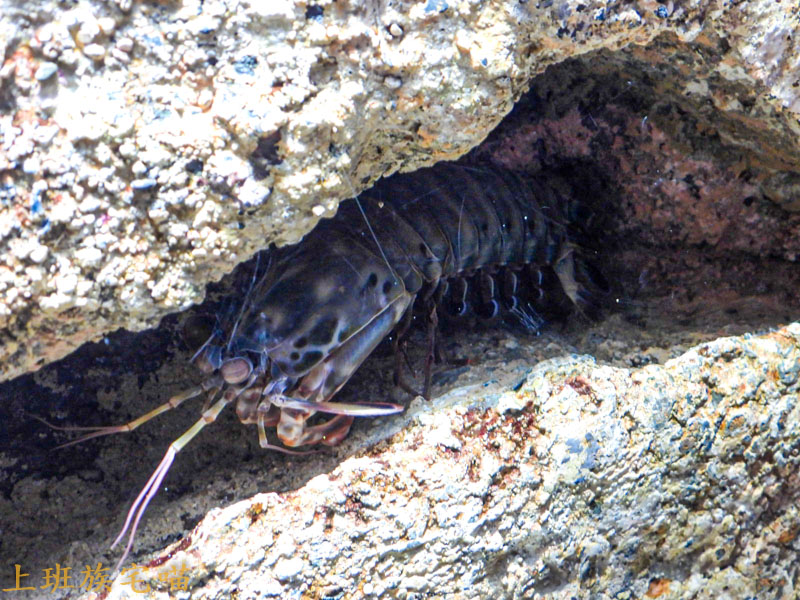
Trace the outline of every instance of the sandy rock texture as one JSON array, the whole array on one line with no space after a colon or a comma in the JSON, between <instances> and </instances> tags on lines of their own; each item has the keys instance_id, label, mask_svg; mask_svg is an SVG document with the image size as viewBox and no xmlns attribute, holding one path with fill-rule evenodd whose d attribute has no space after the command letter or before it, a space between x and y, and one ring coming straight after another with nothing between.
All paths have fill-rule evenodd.
<instances>
[{"instance_id":1,"label":"sandy rock texture","mask_svg":"<svg viewBox=\"0 0 800 600\"><path fill-rule=\"evenodd\" d=\"M0 7L0 236L4 250L0 267L0 373L4 379L34 369L115 328L140 329L202 298L205 285L269 242L294 242L319 218L384 174L459 156L483 139L525 90L532 75L573 55L649 42L665 31L684 44L711 35L724 39L719 69L711 74L745 82L751 92L747 100L715 96L719 111L735 114L756 104L769 119L786 123L795 149L798 114L796 8L785 2L638 1L623 3L565 1L532 2L428 0L417 2L197 0L153 2L81 0L67 5L53 0L1 0ZM685 93L708 94L708 82L701 77ZM789 164L772 173L783 190ZM656 52L651 59L672 62Z\"/></svg>"},{"instance_id":2,"label":"sandy rock texture","mask_svg":"<svg viewBox=\"0 0 800 600\"><path fill-rule=\"evenodd\" d=\"M307 458L268 453L259 448L254 429L237 423L232 410L181 453L142 523L128 564L150 565L138 572L153 597L791 598L797 592L798 371L800 370L800 152L798 152L798 11L792 2L530 2L425 0L75 2L0 0L0 379L43 367L0 386L0 589L13 587L14 563L38 589L13 593L15 599L75 598L87 565L113 566L120 553L108 549L130 504L170 443L197 419L199 407L188 404L135 431L52 452L75 435L48 429L30 415L45 417L61 426L121 423L149 410L199 380L189 361L194 350L180 343L181 317L169 314L159 328L133 334L166 315L200 300L206 286L270 241L295 242L318 219L382 175L460 156L487 138L464 159L569 178L605 219L597 259L613 288L605 321L550 326L537 338L499 330L446 331L449 355L471 358L470 365L439 372L431 404L415 402L401 416L360 420L341 446ZM382 346L337 396L341 401L387 400L394 357ZM46 588L43 573L57 565L72 568L72 589ZM167 589L184 564L187 592ZM108 597L142 597L122 583ZM425 351L424 332L410 345L413 353ZM99 340L46 366L87 340Z\"/></svg>"},{"instance_id":3,"label":"sandy rock texture","mask_svg":"<svg viewBox=\"0 0 800 600\"><path fill-rule=\"evenodd\" d=\"M763 334L724 338L697 346L666 362L631 369L598 364L592 357L577 355L544 361L511 386L480 384L458 388L429 403L417 401L384 432L401 429L385 442L348 458L331 472L318 475L293 493L260 495L211 513L180 542L169 547L145 565L123 573L105 598L133 598L132 585L146 598L278 597L283 598L713 598L791 598L797 578L800 423L800 325L795 324Z\"/></svg>"}]
</instances>

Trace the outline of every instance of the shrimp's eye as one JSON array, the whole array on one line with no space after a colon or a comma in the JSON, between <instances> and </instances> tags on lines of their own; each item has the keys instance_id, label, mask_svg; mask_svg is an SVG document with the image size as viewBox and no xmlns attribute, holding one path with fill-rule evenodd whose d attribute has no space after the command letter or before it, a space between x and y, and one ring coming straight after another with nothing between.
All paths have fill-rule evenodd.
<instances>
[{"instance_id":1,"label":"shrimp's eye","mask_svg":"<svg viewBox=\"0 0 800 600\"><path fill-rule=\"evenodd\" d=\"M244 357L237 357L225 361L220 368L220 373L227 384L237 384L243 382L249 377L253 370L253 366L250 360Z\"/></svg>"}]
</instances>

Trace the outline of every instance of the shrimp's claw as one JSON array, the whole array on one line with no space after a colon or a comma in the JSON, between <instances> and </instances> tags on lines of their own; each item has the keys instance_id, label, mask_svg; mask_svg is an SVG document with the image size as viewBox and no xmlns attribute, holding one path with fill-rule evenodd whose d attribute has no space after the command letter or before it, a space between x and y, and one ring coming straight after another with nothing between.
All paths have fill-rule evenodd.
<instances>
[{"instance_id":1,"label":"shrimp's claw","mask_svg":"<svg viewBox=\"0 0 800 600\"><path fill-rule=\"evenodd\" d=\"M272 403L282 408L290 408L302 410L310 410L330 414L358 417L371 417L395 414L403 411L404 407L398 404L381 402L348 403L332 402L319 402L283 396L285 397L271 399Z\"/></svg>"},{"instance_id":2,"label":"shrimp's claw","mask_svg":"<svg viewBox=\"0 0 800 600\"><path fill-rule=\"evenodd\" d=\"M338 445L347 435L354 420L353 416L340 414L321 424L312 426L305 426L305 421L302 415L294 419L286 410L282 415L281 421L278 425L277 434L281 441L288 446L310 445L320 443L330 446Z\"/></svg>"}]
</instances>

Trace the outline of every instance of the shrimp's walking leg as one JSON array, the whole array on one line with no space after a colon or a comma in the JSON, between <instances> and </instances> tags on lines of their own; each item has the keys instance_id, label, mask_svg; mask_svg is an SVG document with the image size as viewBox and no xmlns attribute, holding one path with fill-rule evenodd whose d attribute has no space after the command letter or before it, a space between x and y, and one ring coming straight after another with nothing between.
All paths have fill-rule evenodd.
<instances>
[{"instance_id":1,"label":"shrimp's walking leg","mask_svg":"<svg viewBox=\"0 0 800 600\"><path fill-rule=\"evenodd\" d=\"M430 400L430 393L432 373L432 368L436 353L435 350L437 341L438 319L436 305L433 305L429 314L428 335L429 346L425 364L425 373L424 386L422 395L426 400Z\"/></svg>"},{"instance_id":2,"label":"shrimp's walking leg","mask_svg":"<svg viewBox=\"0 0 800 600\"><path fill-rule=\"evenodd\" d=\"M411 367L406 348L406 335L413 319L413 303L407 310L395 334L395 338L393 344L393 349L395 357L395 361L394 384L413 397L421 394L408 382L403 373L403 360L413 373L413 368Z\"/></svg>"},{"instance_id":3,"label":"shrimp's walking leg","mask_svg":"<svg viewBox=\"0 0 800 600\"><path fill-rule=\"evenodd\" d=\"M273 450L286 454L293 455L307 455L317 453L317 450L305 451L299 451L289 450L283 447L270 444L267 438L265 427L276 425L280 419L280 411L274 406L269 406L269 408L261 408L266 406L266 403L262 403L259 407L257 422L259 442L260 447L264 449Z\"/></svg>"}]
</instances>

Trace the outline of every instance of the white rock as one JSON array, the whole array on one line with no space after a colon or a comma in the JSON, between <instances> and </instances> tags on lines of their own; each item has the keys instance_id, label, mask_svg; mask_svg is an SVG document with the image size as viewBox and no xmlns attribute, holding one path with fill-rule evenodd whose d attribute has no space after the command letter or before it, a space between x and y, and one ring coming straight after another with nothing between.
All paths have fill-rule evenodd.
<instances>
[{"instance_id":1,"label":"white rock","mask_svg":"<svg viewBox=\"0 0 800 600\"><path fill-rule=\"evenodd\" d=\"M103 252L99 249L95 247L86 247L80 249L75 252L75 259L79 262L88 266L94 266L100 263L103 258Z\"/></svg>"},{"instance_id":2,"label":"white rock","mask_svg":"<svg viewBox=\"0 0 800 600\"><path fill-rule=\"evenodd\" d=\"M72 273L70 273L57 277L55 281L56 288L61 295L68 295L75 291L78 283L78 278L76 274Z\"/></svg>"},{"instance_id":3,"label":"white rock","mask_svg":"<svg viewBox=\"0 0 800 600\"><path fill-rule=\"evenodd\" d=\"M100 17L97 22L99 28L103 33L104 35L109 36L113 33L116 27L116 22L114 18L110 17Z\"/></svg>"},{"instance_id":4,"label":"white rock","mask_svg":"<svg viewBox=\"0 0 800 600\"><path fill-rule=\"evenodd\" d=\"M100 60L105 57L106 51L105 47L99 44L93 43L84 47L83 51L86 56L95 60Z\"/></svg>"},{"instance_id":5,"label":"white rock","mask_svg":"<svg viewBox=\"0 0 800 600\"><path fill-rule=\"evenodd\" d=\"M30 253L29 258L34 262L38 264L43 262L47 257L49 253L49 250L47 246L40 244L35 247Z\"/></svg>"},{"instance_id":6,"label":"white rock","mask_svg":"<svg viewBox=\"0 0 800 600\"><path fill-rule=\"evenodd\" d=\"M273 572L276 578L280 581L284 582L292 579L298 575L302 571L305 566L305 561L300 558L295 557L293 558L281 558L275 565Z\"/></svg>"},{"instance_id":7,"label":"white rock","mask_svg":"<svg viewBox=\"0 0 800 600\"><path fill-rule=\"evenodd\" d=\"M117 40L116 44L116 48L125 53L130 53L134 46L134 40L127 36L123 36Z\"/></svg>"},{"instance_id":8,"label":"white rock","mask_svg":"<svg viewBox=\"0 0 800 600\"><path fill-rule=\"evenodd\" d=\"M263 2L259 0L253 0L244 3L249 6L249 12L265 20L272 20L276 19L289 21L293 20L295 16L294 3L290 0L271 0L268 2Z\"/></svg>"},{"instance_id":9,"label":"white rock","mask_svg":"<svg viewBox=\"0 0 800 600\"><path fill-rule=\"evenodd\" d=\"M58 67L56 63L46 61L41 63L37 69L35 74L35 78L40 81L44 81L48 79L58 71Z\"/></svg>"},{"instance_id":10,"label":"white rock","mask_svg":"<svg viewBox=\"0 0 800 600\"><path fill-rule=\"evenodd\" d=\"M76 36L77 40L84 45L89 45L95 40L100 33L101 29L97 22L94 18L90 18L81 24Z\"/></svg>"}]
</instances>

